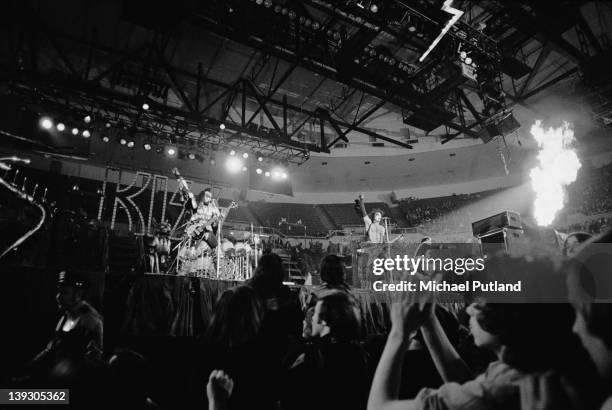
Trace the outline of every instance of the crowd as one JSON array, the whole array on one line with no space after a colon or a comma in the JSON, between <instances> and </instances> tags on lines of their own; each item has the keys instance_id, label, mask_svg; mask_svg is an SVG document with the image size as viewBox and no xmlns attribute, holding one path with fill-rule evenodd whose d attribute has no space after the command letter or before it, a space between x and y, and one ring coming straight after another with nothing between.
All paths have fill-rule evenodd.
<instances>
[{"instance_id":1,"label":"crowd","mask_svg":"<svg viewBox=\"0 0 612 410\"><path fill-rule=\"evenodd\" d=\"M469 194L455 195L448 197L429 200L411 198L400 200L400 207L404 212L409 227L414 227L426 232L434 234L443 234L461 232L470 230L470 223L475 219L467 205L473 202L481 199L491 193L477 193L475 194ZM486 212L484 209L480 212Z\"/></svg>"},{"instance_id":2,"label":"crowd","mask_svg":"<svg viewBox=\"0 0 612 410\"><path fill-rule=\"evenodd\" d=\"M570 186L569 193L569 200L568 209L574 211L587 215L595 215L610 212L612 209L612 164L608 164L598 168L588 165L584 165L580 170L576 181Z\"/></svg>"},{"instance_id":3,"label":"crowd","mask_svg":"<svg viewBox=\"0 0 612 410\"><path fill-rule=\"evenodd\" d=\"M600 217L602 218L597 218L586 221L580 223L576 223L568 225L566 229L567 232L585 232L591 234L598 234L606 231L610 228L610 223L609 219L605 217Z\"/></svg>"},{"instance_id":4,"label":"crowd","mask_svg":"<svg viewBox=\"0 0 612 410\"><path fill-rule=\"evenodd\" d=\"M433 299L432 294L405 295L391 307L391 328L385 336L364 334L362 309L350 286L346 284L342 257L326 255L320 266L322 284L308 289L304 298L282 283L284 275L281 258L273 253L264 254L252 279L219 295L198 356L194 357L201 389L193 396L210 409L560 409L610 409L612 404L612 304L594 303L592 289L584 283L585 278L599 285L596 296L610 300L609 271L612 256L595 251L612 240L611 232L583 245L581 250L559 270L551 261L496 255L488 265L501 267L502 273L491 269L480 274L489 281L501 274L520 274L525 286L531 281L567 284L570 303L493 303L487 293L465 295L465 308L455 315ZM24 369L22 376L12 378L13 387L70 387L72 408L156 409L155 394L146 383L149 363L139 351L120 349L105 355L102 344L103 319L83 297L84 279L72 271L62 271L58 283L57 302L63 312L52 340Z\"/></svg>"}]
</instances>

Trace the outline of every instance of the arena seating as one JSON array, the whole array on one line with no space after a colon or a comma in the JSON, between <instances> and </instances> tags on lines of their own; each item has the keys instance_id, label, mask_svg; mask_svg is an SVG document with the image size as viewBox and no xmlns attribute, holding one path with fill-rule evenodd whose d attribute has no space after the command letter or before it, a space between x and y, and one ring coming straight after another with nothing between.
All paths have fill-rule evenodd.
<instances>
[{"instance_id":1,"label":"arena seating","mask_svg":"<svg viewBox=\"0 0 612 410\"><path fill-rule=\"evenodd\" d=\"M249 204L249 208L261 222L264 226L277 227L283 232L291 233L295 235L302 235L303 231L297 226L291 226L291 230L289 230L289 225L296 224L301 220L301 225L306 226L306 233L310 235L319 235L327 231L325 226L316 213L312 204L265 203L261 202L253 202ZM283 224L279 224L283 219L288 225Z\"/></svg>"},{"instance_id":2,"label":"arena seating","mask_svg":"<svg viewBox=\"0 0 612 410\"><path fill-rule=\"evenodd\" d=\"M585 215L592 215L603 214L612 210L612 164L607 165L599 168L587 165L583 166L579 171L577 179L570 187L568 192L569 202L565 213L579 212Z\"/></svg>"},{"instance_id":3,"label":"arena seating","mask_svg":"<svg viewBox=\"0 0 612 410\"><path fill-rule=\"evenodd\" d=\"M246 205L241 205L236 208L230 209L227 215L226 220L228 222L244 224L249 224L253 223L257 226L256 221L251 221L248 214L248 211L245 209ZM223 208L228 206L232 202L228 199L218 199L219 206Z\"/></svg>"},{"instance_id":4,"label":"arena seating","mask_svg":"<svg viewBox=\"0 0 612 410\"><path fill-rule=\"evenodd\" d=\"M327 213L339 229L340 228L348 226L362 225L363 223L362 217L355 211L353 203L342 203L338 204L330 204L320 205ZM366 203L366 210L370 213L373 209L380 208L388 217L391 213L388 205L382 202Z\"/></svg>"}]
</instances>

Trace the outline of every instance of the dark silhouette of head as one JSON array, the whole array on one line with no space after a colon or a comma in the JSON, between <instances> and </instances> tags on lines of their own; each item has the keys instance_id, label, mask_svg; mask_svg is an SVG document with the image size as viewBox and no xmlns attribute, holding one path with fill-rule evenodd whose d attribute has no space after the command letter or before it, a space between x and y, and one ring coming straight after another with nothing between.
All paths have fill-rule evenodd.
<instances>
[{"instance_id":1,"label":"dark silhouette of head","mask_svg":"<svg viewBox=\"0 0 612 410\"><path fill-rule=\"evenodd\" d=\"M268 293L273 293L278 289L282 287L285 274L282 264L282 260L276 253L264 254L258 261L258 265L253 275L253 278L249 281L249 285L256 289L261 296L269 296Z\"/></svg>"},{"instance_id":2,"label":"dark silhouette of head","mask_svg":"<svg viewBox=\"0 0 612 410\"><path fill-rule=\"evenodd\" d=\"M336 255L327 255L322 261L320 271L321 280L329 285L334 286L342 285L345 281L345 272L344 265L341 258Z\"/></svg>"},{"instance_id":3,"label":"dark silhouette of head","mask_svg":"<svg viewBox=\"0 0 612 410\"><path fill-rule=\"evenodd\" d=\"M233 347L243 345L252 341L258 336L263 318L264 311L261 303L255 290L251 287L242 285L228 290L222 294L217 302L207 333L209 341L220 346Z\"/></svg>"},{"instance_id":4,"label":"dark silhouette of head","mask_svg":"<svg viewBox=\"0 0 612 410\"><path fill-rule=\"evenodd\" d=\"M353 298L345 292L335 291L327 294L319 299L317 302L312 320L312 335L320 337L328 335L335 339L346 341L356 340L360 336L361 328L361 314Z\"/></svg>"}]
</instances>

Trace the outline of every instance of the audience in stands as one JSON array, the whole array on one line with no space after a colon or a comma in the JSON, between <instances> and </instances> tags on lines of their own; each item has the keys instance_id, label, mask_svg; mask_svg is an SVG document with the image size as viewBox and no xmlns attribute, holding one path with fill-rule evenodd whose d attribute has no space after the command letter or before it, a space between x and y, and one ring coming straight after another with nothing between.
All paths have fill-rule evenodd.
<instances>
[{"instance_id":1,"label":"audience in stands","mask_svg":"<svg viewBox=\"0 0 612 410\"><path fill-rule=\"evenodd\" d=\"M571 224L566 228L562 230L572 232L583 232L591 234L598 234L604 232L608 230L610 226L610 220L606 217L599 218L593 219L580 223Z\"/></svg>"},{"instance_id":2,"label":"audience in stands","mask_svg":"<svg viewBox=\"0 0 612 410\"><path fill-rule=\"evenodd\" d=\"M612 209L612 163L598 168L587 164L580 169L576 180L569 188L569 202L567 211L572 210L579 212L586 215L595 215L610 212Z\"/></svg>"},{"instance_id":3,"label":"audience in stands","mask_svg":"<svg viewBox=\"0 0 612 410\"><path fill-rule=\"evenodd\" d=\"M347 292L333 291L323 296L317 301L312 319L312 338L294 352L289 354L286 362L288 367L287 383L283 396L282 409L332 409L336 410L347 409L356 410L365 408L369 377L367 354L358 343L361 331L361 317L359 309L354 300Z\"/></svg>"}]
</instances>

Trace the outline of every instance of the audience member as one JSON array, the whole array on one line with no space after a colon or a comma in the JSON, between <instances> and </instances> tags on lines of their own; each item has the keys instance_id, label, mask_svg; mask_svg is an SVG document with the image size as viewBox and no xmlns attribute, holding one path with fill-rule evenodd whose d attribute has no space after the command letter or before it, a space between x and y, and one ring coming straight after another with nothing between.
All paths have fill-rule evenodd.
<instances>
[{"instance_id":1,"label":"audience member","mask_svg":"<svg viewBox=\"0 0 612 410\"><path fill-rule=\"evenodd\" d=\"M82 276L73 271L65 270L59 273L56 298L59 308L63 313L57 324L54 337L47 345L45 349L38 354L28 366L28 370L34 378L50 376L50 372L57 371L60 363L72 362L80 363L86 360L95 361L101 359L102 349L103 324L101 315L88 302L83 299L83 293L85 282Z\"/></svg>"},{"instance_id":2,"label":"audience member","mask_svg":"<svg viewBox=\"0 0 612 410\"><path fill-rule=\"evenodd\" d=\"M520 384L529 375L552 371L573 375L571 381L576 389L589 389L589 383L594 382L592 364L585 357L585 353L571 332L572 312L567 304L491 303L483 296L467 308L470 319L470 329L476 345L491 350L497 358L484 373L476 377L454 348L433 312L434 303L412 303L406 298L400 303L394 304L392 311L392 329L376 372L370 393L368 408L374 409L397 408L415 409L452 408L474 409L479 408L520 408ZM400 400L398 393L401 380L402 363L410 336L420 328L437 369L445 383L437 389L422 389L413 400ZM537 272L538 275L556 276L550 263L550 272ZM504 263L512 270L513 258L506 258ZM537 264L538 269L545 265Z\"/></svg>"},{"instance_id":3,"label":"audience member","mask_svg":"<svg viewBox=\"0 0 612 410\"><path fill-rule=\"evenodd\" d=\"M224 410L228 408L227 403L232 394L234 383L232 379L221 370L213 370L210 374L206 389L209 406L209 410Z\"/></svg>"},{"instance_id":4,"label":"audience member","mask_svg":"<svg viewBox=\"0 0 612 410\"><path fill-rule=\"evenodd\" d=\"M114 392L106 392L112 394L115 401L113 408L118 409L141 410L151 410L160 408L147 394L148 378L148 367L145 358L140 354L131 350L119 350L109 359L109 368Z\"/></svg>"},{"instance_id":5,"label":"audience member","mask_svg":"<svg viewBox=\"0 0 612 410\"><path fill-rule=\"evenodd\" d=\"M361 318L359 310L354 301L346 292L332 291L318 300L312 318L312 339L294 352L288 355L287 362L288 369L287 386L284 390L282 409L361 409L365 407L369 376L367 355L358 342L361 329Z\"/></svg>"},{"instance_id":6,"label":"audience member","mask_svg":"<svg viewBox=\"0 0 612 410\"><path fill-rule=\"evenodd\" d=\"M288 343L287 337L299 337L302 331L301 326L303 315L300 306L298 295L282 283L285 276L281 258L277 254L271 253L261 257L251 280L246 284L255 290L260 299L265 311L262 333L272 341L281 344Z\"/></svg>"},{"instance_id":7,"label":"audience member","mask_svg":"<svg viewBox=\"0 0 612 410\"><path fill-rule=\"evenodd\" d=\"M264 318L264 308L255 290L248 286L238 286L223 293L218 301L205 338L205 344L202 348L202 365L203 377L209 378L210 372L214 369L220 369L233 380L233 392L228 401L229 408L242 409L254 408L261 409L276 409L278 400L281 368L281 360L273 347L262 338L262 326Z\"/></svg>"}]
</instances>

